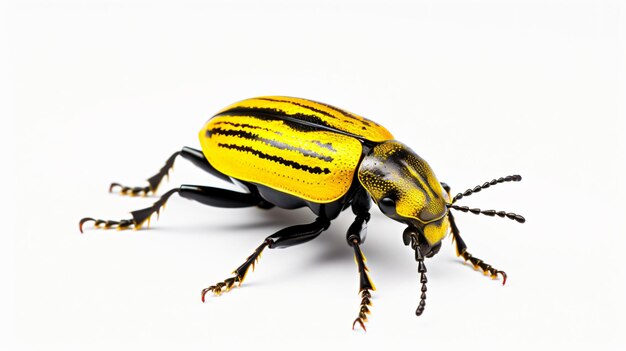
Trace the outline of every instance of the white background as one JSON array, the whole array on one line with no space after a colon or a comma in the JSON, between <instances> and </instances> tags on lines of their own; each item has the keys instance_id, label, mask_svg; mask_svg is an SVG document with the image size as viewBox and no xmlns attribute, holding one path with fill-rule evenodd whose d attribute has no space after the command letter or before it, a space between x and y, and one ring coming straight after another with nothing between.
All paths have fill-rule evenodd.
<instances>
[{"instance_id":1,"label":"white background","mask_svg":"<svg viewBox=\"0 0 626 351\"><path fill-rule=\"evenodd\" d=\"M327 349L332 346L353 349L505 349L549 348L617 350L625 346L626 285L624 216L626 191L625 40L626 6L618 1L416 1L375 3L370 1L236 2L75 1L11 1L2 5L3 146L2 245L3 343L11 350L149 350L284 349ZM359 306L357 268L343 236L352 218L346 212L318 240L285 250L268 250L242 288L201 304L200 289L227 277L266 236L285 226L307 222L314 218L306 211L212 209L174 196L150 230L120 232L91 230L79 235L77 223L83 215L120 220L130 211L148 206L155 198L126 198L106 193L111 180L137 186L160 168L169 155L184 145L198 147L197 132L212 113L239 99L270 94L297 96L327 102L378 121L427 160L440 178L458 192L496 177L518 173L525 177L521 183L500 185L464 200L461 204L523 213L528 223L458 214L457 220L470 252L510 274L506 286L486 278L455 257L449 237L439 255L428 261L428 303L423 317L413 316L418 302L418 277L412 252L401 244L402 227L374 210L364 251L377 288L367 333L349 329ZM181 159L162 191L183 183L227 186Z\"/></svg>"}]
</instances>

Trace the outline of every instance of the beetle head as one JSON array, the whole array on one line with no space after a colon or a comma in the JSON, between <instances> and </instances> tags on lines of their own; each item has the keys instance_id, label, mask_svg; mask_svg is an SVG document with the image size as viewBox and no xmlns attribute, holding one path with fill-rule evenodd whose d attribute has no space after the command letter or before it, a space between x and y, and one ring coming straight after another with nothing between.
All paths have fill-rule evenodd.
<instances>
[{"instance_id":1,"label":"beetle head","mask_svg":"<svg viewBox=\"0 0 626 351\"><path fill-rule=\"evenodd\" d=\"M421 235L420 247L425 256L436 253L438 244L449 232L450 223L446 215L451 201L448 192L444 190L428 163L407 146L397 141L387 141L375 146L363 159L358 171L358 179L374 200L385 215L393 219L408 225Z\"/></svg>"}]
</instances>

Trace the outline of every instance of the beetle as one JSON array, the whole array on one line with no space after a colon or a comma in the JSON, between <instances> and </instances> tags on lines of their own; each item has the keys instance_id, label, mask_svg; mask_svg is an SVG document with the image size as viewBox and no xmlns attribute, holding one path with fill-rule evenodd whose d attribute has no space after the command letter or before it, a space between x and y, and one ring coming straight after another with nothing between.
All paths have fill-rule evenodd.
<instances>
[{"instance_id":1,"label":"beetle","mask_svg":"<svg viewBox=\"0 0 626 351\"><path fill-rule=\"evenodd\" d=\"M361 246L365 240L372 201L384 215L408 226L403 233L403 242L414 250L421 286L421 296L416 312L417 317L424 312L427 287L425 259L433 256L440 250L443 239L451 232L458 256L495 279L501 274L504 285L508 275L469 253L450 210L508 218L524 224L525 218L515 213L458 206L456 201L500 183L521 181L520 175L502 177L467 190L452 197L449 186L439 181L428 163L406 145L396 140L386 128L373 121L330 105L306 99L280 96L267 96L243 100L224 108L207 121L199 133L201 150L185 147L171 155L159 172L147 180L148 186L130 187L115 183L110 184L109 191L131 196L155 194L164 177L169 173L177 157L181 156L215 177L241 186L243 192L197 185L182 185L166 192L150 207L131 212L132 218L118 221L95 219L87 216L79 221L79 229L82 234L85 222L94 222L95 227L124 229L131 228L138 229L163 207L173 194L211 206L228 208L255 207L266 209L274 207L289 209L308 207L317 217L312 223L287 227L265 238L249 257L226 279L202 290L203 303L208 292L218 295L242 284L248 272L265 249L285 248L307 242L319 236L342 211L350 208L356 217L346 233L347 243L353 248L359 275L360 307L352 328L359 324L364 330L371 303L371 292L376 289L369 276Z\"/></svg>"}]
</instances>

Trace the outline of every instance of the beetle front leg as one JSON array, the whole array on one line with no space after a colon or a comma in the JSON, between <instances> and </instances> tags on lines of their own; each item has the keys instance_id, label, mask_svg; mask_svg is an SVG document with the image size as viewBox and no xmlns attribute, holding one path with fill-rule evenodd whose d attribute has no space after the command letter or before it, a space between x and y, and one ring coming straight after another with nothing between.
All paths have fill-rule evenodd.
<instances>
[{"instance_id":1,"label":"beetle front leg","mask_svg":"<svg viewBox=\"0 0 626 351\"><path fill-rule=\"evenodd\" d=\"M357 217L349 229L347 235L348 244L354 248L355 261L357 265L360 278L359 283L359 292L361 299L358 316L353 322L352 328L354 329L357 323L366 331L365 322L367 322L367 316L370 312L369 308L371 305L371 295L370 290L372 291L376 290L368 274L369 269L367 267L365 263L366 259L360 248L360 244L364 241L362 239L366 230L366 224L370 217L369 212L364 215L358 215Z\"/></svg>"},{"instance_id":2,"label":"beetle front leg","mask_svg":"<svg viewBox=\"0 0 626 351\"><path fill-rule=\"evenodd\" d=\"M371 295L370 291L376 290L368 274L368 269L365 263L366 259L359 246L364 243L367 232L367 223L370 218L369 210L371 206L371 202L367 193L363 190L357 193L353 201L352 208L353 212L356 216L355 220L348 229L346 237L348 244L354 249L355 261L357 265L360 278L359 283L359 292L361 299L358 316L354 321L352 327L354 329L357 323L366 331L365 322L367 322L367 316L370 312L369 308L371 305Z\"/></svg>"},{"instance_id":3,"label":"beetle front leg","mask_svg":"<svg viewBox=\"0 0 626 351\"><path fill-rule=\"evenodd\" d=\"M457 256L462 257L466 262L469 261L473 265L474 269L480 268L485 275L489 275L493 279L497 278L498 274L502 275L503 280L502 284L506 284L507 276L504 271L498 270L486 263L482 260L478 258L474 257L467 251L467 247L460 235L460 232L455 222L453 215L449 211L448 216L450 222L453 239L456 245Z\"/></svg>"},{"instance_id":4,"label":"beetle front leg","mask_svg":"<svg viewBox=\"0 0 626 351\"><path fill-rule=\"evenodd\" d=\"M289 247L310 241L318 236L329 227L330 221L322 217L318 217L313 223L288 227L281 230L267 237L263 242L246 260L243 264L233 271L233 276L218 283L210 286L202 290L202 301L205 302L205 297L207 293L212 292L218 296L225 292L229 291L234 285L240 286L243 282L250 268L254 268L264 249L268 247L271 249Z\"/></svg>"}]
</instances>

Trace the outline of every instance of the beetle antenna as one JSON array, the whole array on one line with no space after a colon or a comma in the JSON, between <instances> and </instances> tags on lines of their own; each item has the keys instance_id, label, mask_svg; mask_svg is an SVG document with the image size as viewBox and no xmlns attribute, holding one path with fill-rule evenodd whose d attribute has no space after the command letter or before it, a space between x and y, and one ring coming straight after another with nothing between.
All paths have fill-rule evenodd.
<instances>
[{"instance_id":1,"label":"beetle antenna","mask_svg":"<svg viewBox=\"0 0 626 351\"><path fill-rule=\"evenodd\" d=\"M474 193L480 192L482 189L486 189L493 185L506 182L515 181L513 182L521 181L522 177L519 175L510 175L512 176L501 177L477 186L472 189L469 189L462 193L458 193L452 200L452 204L464 197L469 196ZM468 211L463 211L466 212Z\"/></svg>"},{"instance_id":2,"label":"beetle antenna","mask_svg":"<svg viewBox=\"0 0 626 351\"><path fill-rule=\"evenodd\" d=\"M426 267L424 263L424 258L419 248L415 250L415 257L418 264L418 273L420 274L421 292L420 301L415 313L419 317L424 311L426 301L426 293L427 289L426 285L427 281L426 273L427 271Z\"/></svg>"},{"instance_id":3,"label":"beetle antenna","mask_svg":"<svg viewBox=\"0 0 626 351\"><path fill-rule=\"evenodd\" d=\"M514 220L520 223L524 223L526 219L522 216L511 212L508 213L504 211L488 210L482 210L478 208L470 208L466 206L451 205L448 207L465 213L470 212L477 215L480 214L486 215L491 217L498 216L502 218L506 217L512 220Z\"/></svg>"},{"instance_id":4,"label":"beetle antenna","mask_svg":"<svg viewBox=\"0 0 626 351\"><path fill-rule=\"evenodd\" d=\"M403 234L403 238L405 245L409 245L414 249L415 253L415 259L418 264L418 273L420 274L421 292L420 301L415 313L418 317L424 312L426 301L427 283L427 279L426 274L427 270L424 261L424 256L420 249L420 242L419 235L410 227L405 230Z\"/></svg>"}]
</instances>

